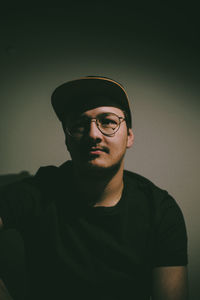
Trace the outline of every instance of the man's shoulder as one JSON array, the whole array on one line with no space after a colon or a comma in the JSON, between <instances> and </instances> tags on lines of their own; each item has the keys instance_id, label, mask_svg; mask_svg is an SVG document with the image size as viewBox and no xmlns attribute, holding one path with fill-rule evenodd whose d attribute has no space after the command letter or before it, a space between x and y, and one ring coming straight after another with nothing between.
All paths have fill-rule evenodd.
<instances>
[{"instance_id":1,"label":"man's shoulder","mask_svg":"<svg viewBox=\"0 0 200 300\"><path fill-rule=\"evenodd\" d=\"M68 174L70 174L70 162L66 162L59 166L49 165L45 166L41 166L34 175L27 173L26 176L17 177L6 181L4 184L1 184L0 189L0 193L7 193L12 194L19 193L22 191L26 192L25 191L29 192L32 191L41 190L42 187L47 188L49 189L57 184L63 176L63 173Z\"/></svg>"},{"instance_id":2,"label":"man's shoulder","mask_svg":"<svg viewBox=\"0 0 200 300\"><path fill-rule=\"evenodd\" d=\"M141 199L156 207L161 206L172 206L176 205L176 202L173 197L169 194L167 190L160 187L149 179L137 173L128 170L124 170L124 176L126 184L130 193L131 194L136 195Z\"/></svg>"},{"instance_id":3,"label":"man's shoulder","mask_svg":"<svg viewBox=\"0 0 200 300\"><path fill-rule=\"evenodd\" d=\"M61 183L62 180L68 181L66 179L69 177L71 177L72 164L70 160L65 162L62 165L58 166L51 165L45 166L40 167L34 176L35 182L41 184L46 184L44 183L51 184L51 182L54 186L57 182Z\"/></svg>"},{"instance_id":4,"label":"man's shoulder","mask_svg":"<svg viewBox=\"0 0 200 300\"><path fill-rule=\"evenodd\" d=\"M160 191L166 191L164 190L158 186L153 182L149 179L143 176L142 175L129 170L124 170L124 177L127 183L127 184L131 184L135 186L134 187L142 188L146 189L144 188Z\"/></svg>"},{"instance_id":5,"label":"man's shoulder","mask_svg":"<svg viewBox=\"0 0 200 300\"><path fill-rule=\"evenodd\" d=\"M144 214L148 212L153 216L155 223L159 224L164 216L168 214L168 221L171 218L178 219L182 221L183 217L182 212L178 204L174 198L169 194L167 190L161 188L145 177L139 174L129 171L125 170L124 172L126 187L127 185L129 203L134 206L135 204Z\"/></svg>"},{"instance_id":6,"label":"man's shoulder","mask_svg":"<svg viewBox=\"0 0 200 300\"><path fill-rule=\"evenodd\" d=\"M138 182L138 183L141 182L139 183L144 183L148 184L149 183L153 184L154 183L147 178L138 173L125 169L124 171L124 175L129 178Z\"/></svg>"}]
</instances>

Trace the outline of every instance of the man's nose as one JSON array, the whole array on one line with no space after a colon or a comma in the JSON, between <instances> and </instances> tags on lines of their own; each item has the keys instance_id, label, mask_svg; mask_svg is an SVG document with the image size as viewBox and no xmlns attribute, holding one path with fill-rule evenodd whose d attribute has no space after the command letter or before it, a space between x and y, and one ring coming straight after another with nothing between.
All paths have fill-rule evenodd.
<instances>
[{"instance_id":1,"label":"man's nose","mask_svg":"<svg viewBox=\"0 0 200 300\"><path fill-rule=\"evenodd\" d=\"M100 138L100 139L102 138L102 134L98 128L96 122L96 120L91 120L90 125L88 132L89 137L95 139Z\"/></svg>"}]
</instances>

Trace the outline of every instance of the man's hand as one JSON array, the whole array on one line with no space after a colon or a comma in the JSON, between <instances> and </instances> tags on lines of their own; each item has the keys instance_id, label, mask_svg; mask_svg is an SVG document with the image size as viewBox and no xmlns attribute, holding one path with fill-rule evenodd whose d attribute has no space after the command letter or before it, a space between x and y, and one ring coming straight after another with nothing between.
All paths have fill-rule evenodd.
<instances>
[{"instance_id":1,"label":"man's hand","mask_svg":"<svg viewBox=\"0 0 200 300\"><path fill-rule=\"evenodd\" d=\"M13 299L10 295L5 285L1 279L0 280L0 300L13 300Z\"/></svg>"},{"instance_id":2,"label":"man's hand","mask_svg":"<svg viewBox=\"0 0 200 300\"><path fill-rule=\"evenodd\" d=\"M152 297L153 300L187 300L188 298L188 287L187 268L184 266L173 266L169 267L158 267L153 270Z\"/></svg>"}]
</instances>

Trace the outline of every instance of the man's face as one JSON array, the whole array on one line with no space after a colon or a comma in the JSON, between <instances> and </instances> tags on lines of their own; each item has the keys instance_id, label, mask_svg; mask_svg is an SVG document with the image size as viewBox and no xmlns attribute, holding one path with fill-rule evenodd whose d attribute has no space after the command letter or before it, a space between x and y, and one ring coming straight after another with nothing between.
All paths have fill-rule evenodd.
<instances>
[{"instance_id":1,"label":"man's face","mask_svg":"<svg viewBox=\"0 0 200 300\"><path fill-rule=\"evenodd\" d=\"M132 146L134 138L133 133L131 129L127 130L127 126L125 121L121 122L119 130L115 134L111 136L107 136L102 133L97 127L96 122L90 122L89 128L83 134L79 136L73 137L66 133L66 142L67 148L70 153L73 163L77 166L82 168L99 170L112 168L122 163L127 148L129 148ZM91 119L95 118L100 115L106 113L113 113L120 117L124 118L124 114L122 110L118 108L114 107L101 106L93 109L88 110L78 116L82 118Z\"/></svg>"}]
</instances>

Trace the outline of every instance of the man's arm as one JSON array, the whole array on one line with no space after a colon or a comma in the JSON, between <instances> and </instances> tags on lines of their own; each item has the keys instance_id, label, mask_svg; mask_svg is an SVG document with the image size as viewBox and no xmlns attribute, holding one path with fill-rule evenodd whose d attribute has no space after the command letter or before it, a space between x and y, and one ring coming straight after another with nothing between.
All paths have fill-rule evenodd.
<instances>
[{"instance_id":1,"label":"man's arm","mask_svg":"<svg viewBox=\"0 0 200 300\"><path fill-rule=\"evenodd\" d=\"M188 300L188 283L187 268L184 266L172 266L168 267L158 267L153 270L152 295L152 299L155 300Z\"/></svg>"},{"instance_id":2,"label":"man's arm","mask_svg":"<svg viewBox=\"0 0 200 300\"><path fill-rule=\"evenodd\" d=\"M0 300L11 300L13 299L10 295L2 279L0 277ZM1 216L0 219L0 231L3 227L3 222Z\"/></svg>"},{"instance_id":3,"label":"man's arm","mask_svg":"<svg viewBox=\"0 0 200 300\"><path fill-rule=\"evenodd\" d=\"M0 219L0 231L3 227L3 222L1 216Z\"/></svg>"},{"instance_id":4,"label":"man's arm","mask_svg":"<svg viewBox=\"0 0 200 300\"><path fill-rule=\"evenodd\" d=\"M13 299L10 295L3 281L0 279L0 300L13 300Z\"/></svg>"}]
</instances>

